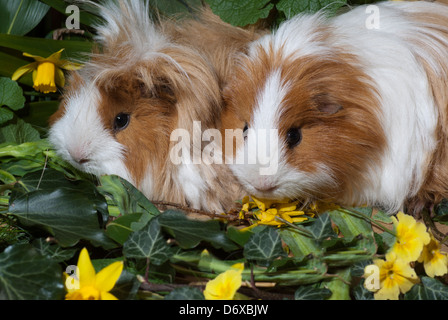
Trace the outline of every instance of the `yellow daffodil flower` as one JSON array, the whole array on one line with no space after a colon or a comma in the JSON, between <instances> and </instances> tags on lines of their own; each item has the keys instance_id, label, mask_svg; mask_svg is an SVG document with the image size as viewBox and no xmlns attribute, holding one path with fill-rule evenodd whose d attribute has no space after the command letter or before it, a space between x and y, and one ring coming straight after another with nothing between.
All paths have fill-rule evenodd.
<instances>
[{"instance_id":1,"label":"yellow daffodil flower","mask_svg":"<svg viewBox=\"0 0 448 320\"><path fill-rule=\"evenodd\" d=\"M241 286L242 282L242 273L244 269L244 263L237 263L228 270L220 274L214 279L207 282L206 287L203 293L206 300L232 300L234 297L237 291Z\"/></svg>"},{"instance_id":2,"label":"yellow daffodil flower","mask_svg":"<svg viewBox=\"0 0 448 320\"><path fill-rule=\"evenodd\" d=\"M36 61L31 63L17 69L12 76L12 80L16 81L18 79L26 73L33 72L33 88L37 91L44 92L42 93L56 92L57 88L56 85L63 87L65 84L65 78L62 69L69 70L76 70L81 68L81 64L75 63L60 59L61 58L61 54L64 49L62 49L46 58L26 53L23 53L24 56L32 58Z\"/></svg>"},{"instance_id":3,"label":"yellow daffodil flower","mask_svg":"<svg viewBox=\"0 0 448 320\"><path fill-rule=\"evenodd\" d=\"M253 196L252 197L259 210L254 212L255 216L258 220L257 224L281 226L285 224L283 221L276 219L277 216L290 223L306 221L308 218L303 210L297 210L297 206L300 201L279 200L271 200L259 199Z\"/></svg>"},{"instance_id":4,"label":"yellow daffodil flower","mask_svg":"<svg viewBox=\"0 0 448 320\"><path fill-rule=\"evenodd\" d=\"M405 293L409 291L414 284L418 282L418 278L415 272L411 267L408 261L406 261L397 258L397 255L393 252L391 252L386 255L386 260L378 259L373 261L375 266L378 268L379 272L380 289L374 293L375 300L398 300L400 292Z\"/></svg>"},{"instance_id":5,"label":"yellow daffodil flower","mask_svg":"<svg viewBox=\"0 0 448 320\"><path fill-rule=\"evenodd\" d=\"M418 261L423 263L426 274L430 277L441 276L445 275L448 271L448 258L445 252L441 252L441 244L436 240L432 234L430 234L431 241L424 247L420 257L419 257Z\"/></svg>"},{"instance_id":6,"label":"yellow daffodil flower","mask_svg":"<svg viewBox=\"0 0 448 320\"><path fill-rule=\"evenodd\" d=\"M424 246L430 242L430 237L424 224L415 220L412 216L404 214L402 211L397 214L398 221L394 216L393 220L396 232L396 241L391 250L396 254L398 258L402 259L408 262L415 261L419 258Z\"/></svg>"},{"instance_id":7,"label":"yellow daffodil flower","mask_svg":"<svg viewBox=\"0 0 448 320\"><path fill-rule=\"evenodd\" d=\"M97 273L95 271L90 259L87 249L83 248L79 256L76 273L76 277L68 276L67 277L72 279L66 279L66 288L68 292L66 295L66 300L118 300L115 296L109 293L115 285L123 270L123 262L114 262Z\"/></svg>"},{"instance_id":8,"label":"yellow daffodil flower","mask_svg":"<svg viewBox=\"0 0 448 320\"><path fill-rule=\"evenodd\" d=\"M285 224L283 221L275 219L277 216L290 223L306 221L309 218L305 216L305 211L282 211L275 208L270 208L269 210L263 211L254 212L254 214L258 220L258 224L269 225L281 226Z\"/></svg>"},{"instance_id":9,"label":"yellow daffodil flower","mask_svg":"<svg viewBox=\"0 0 448 320\"><path fill-rule=\"evenodd\" d=\"M250 201L250 197L249 196L245 196L242 200L242 208L240 212L239 213L239 219L243 219L245 218L245 214L252 210L252 209L256 207L256 205L254 201Z\"/></svg>"},{"instance_id":10,"label":"yellow daffodil flower","mask_svg":"<svg viewBox=\"0 0 448 320\"><path fill-rule=\"evenodd\" d=\"M309 206L312 211L318 213L323 213L328 211L332 211L340 209L340 206L335 204L331 202L323 201L313 201Z\"/></svg>"}]
</instances>

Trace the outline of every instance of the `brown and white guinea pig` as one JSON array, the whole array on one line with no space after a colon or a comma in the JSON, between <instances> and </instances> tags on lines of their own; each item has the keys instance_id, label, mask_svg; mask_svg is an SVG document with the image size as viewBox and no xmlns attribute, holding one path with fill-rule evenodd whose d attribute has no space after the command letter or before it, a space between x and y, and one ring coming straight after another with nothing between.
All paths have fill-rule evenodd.
<instances>
[{"instance_id":1,"label":"brown and white guinea pig","mask_svg":"<svg viewBox=\"0 0 448 320\"><path fill-rule=\"evenodd\" d=\"M232 171L249 193L264 198L330 199L344 205L373 205L394 212L408 205L415 210L448 196L448 8L440 4L425 2L385 2L370 6L361 6L333 18L327 18L320 14L299 15L283 23L276 31L253 42L247 53L240 56L240 65L224 94L227 105L223 115L224 127L229 129L244 128L244 141L235 147Z\"/></svg>"},{"instance_id":2,"label":"brown and white guinea pig","mask_svg":"<svg viewBox=\"0 0 448 320\"><path fill-rule=\"evenodd\" d=\"M229 71L232 55L257 37L255 32L236 28L222 22L205 10L201 19L184 22L184 28L179 28L174 22L161 20L156 23L150 19L148 1L124 0L119 2L107 1L98 6L105 23L96 27L98 43L101 51L92 55L90 61L78 72L72 74L68 86L64 91L60 107L50 120L49 138L59 154L76 168L95 175L116 174L130 181L151 200L168 201L190 206L194 208L219 212L226 211L242 196L242 189L227 166L214 163L201 158L197 161L190 158L192 154L200 154L207 141L201 141L201 135L209 128L219 128L222 108L222 86ZM182 135L171 138L174 130L181 130ZM182 158L180 162L172 161L174 147L175 159ZM199 144L194 144L195 135L199 135Z\"/></svg>"}]
</instances>

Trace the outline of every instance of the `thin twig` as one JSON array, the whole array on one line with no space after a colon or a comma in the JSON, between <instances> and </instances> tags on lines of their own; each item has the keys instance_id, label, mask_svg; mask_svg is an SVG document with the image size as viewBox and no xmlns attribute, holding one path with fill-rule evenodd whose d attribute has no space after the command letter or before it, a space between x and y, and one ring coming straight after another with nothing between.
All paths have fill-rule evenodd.
<instances>
[{"instance_id":1,"label":"thin twig","mask_svg":"<svg viewBox=\"0 0 448 320\"><path fill-rule=\"evenodd\" d=\"M224 218L230 221L233 221L238 219L239 218L231 215L219 214L218 214L214 212L211 212L193 208L177 203L170 202L164 201L151 201L154 205L159 206L165 206L174 207L181 210L191 213L194 213L207 216L213 218Z\"/></svg>"}]
</instances>

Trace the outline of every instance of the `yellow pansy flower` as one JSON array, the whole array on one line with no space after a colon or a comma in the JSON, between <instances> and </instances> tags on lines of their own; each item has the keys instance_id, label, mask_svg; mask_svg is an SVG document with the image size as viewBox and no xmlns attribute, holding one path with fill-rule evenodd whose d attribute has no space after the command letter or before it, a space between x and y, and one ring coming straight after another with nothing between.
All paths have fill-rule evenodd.
<instances>
[{"instance_id":1,"label":"yellow pansy flower","mask_svg":"<svg viewBox=\"0 0 448 320\"><path fill-rule=\"evenodd\" d=\"M113 263L96 273L90 259L87 249L85 248L81 250L78 261L76 272L76 277L68 276L65 283L67 291L66 300L118 300L115 296L109 293L115 285L123 270L123 262L121 261Z\"/></svg>"},{"instance_id":2,"label":"yellow pansy flower","mask_svg":"<svg viewBox=\"0 0 448 320\"><path fill-rule=\"evenodd\" d=\"M397 214L398 221L394 216L393 220L396 232L396 241L391 250L396 254L398 258L402 259L408 262L415 261L419 258L424 246L429 243L430 237L424 224L415 220L412 216L404 214L402 211Z\"/></svg>"},{"instance_id":3,"label":"yellow pansy flower","mask_svg":"<svg viewBox=\"0 0 448 320\"><path fill-rule=\"evenodd\" d=\"M431 241L424 247L420 257L419 257L418 261L423 263L426 274L431 277L440 276L445 275L448 271L448 258L445 252L441 252L441 244L436 240L432 234L430 234Z\"/></svg>"},{"instance_id":4,"label":"yellow pansy flower","mask_svg":"<svg viewBox=\"0 0 448 320\"><path fill-rule=\"evenodd\" d=\"M393 252L391 252L386 255L386 260L378 259L373 261L375 266L378 267L379 273L380 289L374 293L375 300L398 300L400 292L405 293L409 291L414 284L418 282L418 278L415 272L410 266L409 262L397 258L397 255Z\"/></svg>"},{"instance_id":5,"label":"yellow pansy flower","mask_svg":"<svg viewBox=\"0 0 448 320\"><path fill-rule=\"evenodd\" d=\"M241 286L242 282L242 273L244 269L244 263L237 263L228 270L220 274L214 279L207 282L206 287L203 293L206 300L232 300L234 297L237 291Z\"/></svg>"},{"instance_id":6,"label":"yellow pansy flower","mask_svg":"<svg viewBox=\"0 0 448 320\"><path fill-rule=\"evenodd\" d=\"M41 57L36 55L32 55L28 53L23 53L24 56L32 58L36 61L28 64L17 69L12 76L12 80L16 81L18 79L26 73L33 72L33 88L37 91L44 92L42 93L56 92L57 86L63 87L65 84L65 77L62 69L69 70L76 70L81 68L81 64L71 62L61 59L61 54L64 49L62 49L46 58Z\"/></svg>"}]
</instances>

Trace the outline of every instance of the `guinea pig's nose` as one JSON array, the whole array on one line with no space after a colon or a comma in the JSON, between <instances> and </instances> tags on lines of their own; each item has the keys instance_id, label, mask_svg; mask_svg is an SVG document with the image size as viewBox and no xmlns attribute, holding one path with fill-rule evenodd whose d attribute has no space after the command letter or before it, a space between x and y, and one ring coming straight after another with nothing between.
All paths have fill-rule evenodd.
<instances>
[{"instance_id":1,"label":"guinea pig's nose","mask_svg":"<svg viewBox=\"0 0 448 320\"><path fill-rule=\"evenodd\" d=\"M84 164L90 161L90 160L86 158L82 158L74 161L78 162L80 164Z\"/></svg>"},{"instance_id":2,"label":"guinea pig's nose","mask_svg":"<svg viewBox=\"0 0 448 320\"><path fill-rule=\"evenodd\" d=\"M272 183L264 182L266 183L262 183L254 185L254 187L257 191L266 193L267 192L271 192L275 190L278 186Z\"/></svg>"},{"instance_id":3,"label":"guinea pig's nose","mask_svg":"<svg viewBox=\"0 0 448 320\"><path fill-rule=\"evenodd\" d=\"M90 160L84 153L83 151L77 150L72 150L68 152L70 153L70 155L75 162L81 165L84 164L88 163Z\"/></svg>"},{"instance_id":4,"label":"guinea pig's nose","mask_svg":"<svg viewBox=\"0 0 448 320\"><path fill-rule=\"evenodd\" d=\"M272 186L274 187L268 186L256 186L255 189L260 192L270 192L274 191L277 187L278 186Z\"/></svg>"}]
</instances>

